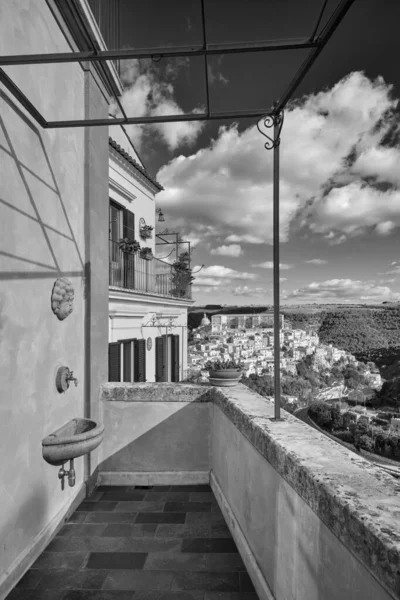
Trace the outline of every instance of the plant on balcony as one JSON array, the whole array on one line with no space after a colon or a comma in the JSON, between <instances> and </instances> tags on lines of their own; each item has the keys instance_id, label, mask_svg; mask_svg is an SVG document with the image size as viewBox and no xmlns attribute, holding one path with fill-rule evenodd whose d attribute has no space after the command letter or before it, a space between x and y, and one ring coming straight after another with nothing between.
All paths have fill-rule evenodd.
<instances>
[{"instance_id":1,"label":"plant on balcony","mask_svg":"<svg viewBox=\"0 0 400 600\"><path fill-rule=\"evenodd\" d=\"M142 247L140 251L140 257L146 260L151 260L154 258L152 250L150 247Z\"/></svg>"},{"instance_id":2,"label":"plant on balcony","mask_svg":"<svg viewBox=\"0 0 400 600\"><path fill-rule=\"evenodd\" d=\"M148 239L152 237L152 232L154 228L153 226L148 225L144 225L140 227L140 236L144 239Z\"/></svg>"},{"instance_id":3,"label":"plant on balcony","mask_svg":"<svg viewBox=\"0 0 400 600\"><path fill-rule=\"evenodd\" d=\"M119 241L119 249L124 252L135 254L136 253L140 250L140 243L133 239L129 239L127 236Z\"/></svg>"},{"instance_id":4,"label":"plant on balcony","mask_svg":"<svg viewBox=\"0 0 400 600\"><path fill-rule=\"evenodd\" d=\"M192 275L192 271L189 266L190 262L190 257L189 252L184 252L180 254L178 259L172 265L172 275L171 279L172 283L171 290L171 294L176 297L187 297L189 287L195 278Z\"/></svg>"},{"instance_id":5,"label":"plant on balcony","mask_svg":"<svg viewBox=\"0 0 400 600\"><path fill-rule=\"evenodd\" d=\"M237 384L242 375L243 363L240 363L233 360L225 360L217 359L205 362L205 367L209 372L209 381L211 385L222 387L231 387Z\"/></svg>"}]
</instances>

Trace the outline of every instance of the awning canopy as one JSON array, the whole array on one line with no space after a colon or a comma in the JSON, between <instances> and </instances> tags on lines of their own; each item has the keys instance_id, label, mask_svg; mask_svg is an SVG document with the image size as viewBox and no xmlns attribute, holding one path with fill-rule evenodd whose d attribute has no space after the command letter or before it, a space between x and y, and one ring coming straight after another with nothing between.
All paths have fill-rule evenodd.
<instances>
[{"instance_id":1,"label":"awning canopy","mask_svg":"<svg viewBox=\"0 0 400 600\"><path fill-rule=\"evenodd\" d=\"M91 49L48 54L19 54L0 57L0 80L43 128L74 127L185 121L238 119L248 117L256 118L280 112L290 99L352 4L354 0L280 0L256 0L169 0L167 9L165 0L147 0L139 5L128 0L72 0L68 3L58 2L58 8L75 6L77 10L74 19L79 18L99 31L100 44L91 39ZM73 63L97 63L111 79L113 74L122 86L118 91L115 86L109 119L93 119L82 113L82 107L72 99L67 113L62 121L54 117L49 89L32 97L32 79L50 80L56 68L59 77L68 80ZM184 107L185 112L168 114L150 110L147 114L135 114L134 103L125 101L133 84L129 72L133 64L139 65L151 61L151 68L163 70L185 67L190 76L190 95L193 105ZM215 76L222 60L227 85L220 87L220 78ZM247 39L249 30L260 38L256 40ZM84 80L82 76L82 93L84 93ZM236 68L239 59L240 69Z\"/></svg>"}]
</instances>

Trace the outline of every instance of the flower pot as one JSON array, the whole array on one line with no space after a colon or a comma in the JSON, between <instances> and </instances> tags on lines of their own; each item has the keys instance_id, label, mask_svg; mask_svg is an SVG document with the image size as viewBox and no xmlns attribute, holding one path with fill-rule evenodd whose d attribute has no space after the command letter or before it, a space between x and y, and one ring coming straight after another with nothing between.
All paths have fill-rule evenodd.
<instances>
[{"instance_id":1,"label":"flower pot","mask_svg":"<svg viewBox=\"0 0 400 600\"><path fill-rule=\"evenodd\" d=\"M214 386L225 387L232 387L236 385L239 381L241 377L242 373L240 369L234 369L223 369L215 371L210 369L209 374L209 380L210 384Z\"/></svg>"}]
</instances>

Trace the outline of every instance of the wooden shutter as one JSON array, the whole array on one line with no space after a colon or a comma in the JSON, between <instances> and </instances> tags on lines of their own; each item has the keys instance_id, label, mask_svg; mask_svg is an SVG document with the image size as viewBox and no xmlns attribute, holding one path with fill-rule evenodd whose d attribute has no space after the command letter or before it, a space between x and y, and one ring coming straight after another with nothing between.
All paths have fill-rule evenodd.
<instances>
[{"instance_id":1,"label":"wooden shutter","mask_svg":"<svg viewBox=\"0 0 400 600\"><path fill-rule=\"evenodd\" d=\"M131 340L122 342L123 352L123 382L130 382L133 380L132 375L132 357L131 348L132 344Z\"/></svg>"},{"instance_id":2,"label":"wooden shutter","mask_svg":"<svg viewBox=\"0 0 400 600\"><path fill-rule=\"evenodd\" d=\"M109 363L109 375L108 380L111 382L119 382L120 380L121 359L120 356L121 351L121 347L119 341L114 343L109 343L108 361Z\"/></svg>"},{"instance_id":3,"label":"wooden shutter","mask_svg":"<svg viewBox=\"0 0 400 600\"><path fill-rule=\"evenodd\" d=\"M135 340L135 376L134 380L138 382L146 382L146 342L143 338L139 340Z\"/></svg>"},{"instance_id":4,"label":"wooden shutter","mask_svg":"<svg viewBox=\"0 0 400 600\"><path fill-rule=\"evenodd\" d=\"M165 337L156 337L156 371L155 376L156 382L160 382L165 381L166 367L166 343Z\"/></svg>"},{"instance_id":5,"label":"wooden shutter","mask_svg":"<svg viewBox=\"0 0 400 600\"><path fill-rule=\"evenodd\" d=\"M132 253L124 252L124 280L123 287L130 289L135 289L135 257ZM132 241L135 239L135 232L134 225L135 219L134 214L126 209L123 209L123 238L127 238Z\"/></svg>"},{"instance_id":6,"label":"wooden shutter","mask_svg":"<svg viewBox=\"0 0 400 600\"><path fill-rule=\"evenodd\" d=\"M171 382L179 382L180 367L179 344L179 339L180 341L179 335L171 335Z\"/></svg>"},{"instance_id":7,"label":"wooden shutter","mask_svg":"<svg viewBox=\"0 0 400 600\"><path fill-rule=\"evenodd\" d=\"M131 240L135 240L135 218L134 213L124 208L123 213L123 238L127 238Z\"/></svg>"}]
</instances>

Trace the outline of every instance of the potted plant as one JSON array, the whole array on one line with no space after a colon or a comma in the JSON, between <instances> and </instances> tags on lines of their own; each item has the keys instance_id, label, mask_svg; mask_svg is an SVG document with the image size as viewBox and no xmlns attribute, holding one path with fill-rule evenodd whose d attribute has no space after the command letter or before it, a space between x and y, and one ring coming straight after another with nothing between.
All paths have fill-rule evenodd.
<instances>
[{"instance_id":1,"label":"potted plant","mask_svg":"<svg viewBox=\"0 0 400 600\"><path fill-rule=\"evenodd\" d=\"M140 243L133 239L130 239L126 237L119 241L119 249L123 251L123 252L134 253L138 252L140 249Z\"/></svg>"},{"instance_id":2,"label":"potted plant","mask_svg":"<svg viewBox=\"0 0 400 600\"><path fill-rule=\"evenodd\" d=\"M173 296L180 297L189 297L189 287L192 283L194 279L191 268L189 266L190 260L190 256L188 252L182 252L179 257L172 265L172 274L171 281L172 279L171 293Z\"/></svg>"},{"instance_id":3,"label":"potted plant","mask_svg":"<svg viewBox=\"0 0 400 600\"><path fill-rule=\"evenodd\" d=\"M147 225L143 225L140 229L140 236L145 239L148 239L152 237L152 232L154 228L153 226Z\"/></svg>"},{"instance_id":4,"label":"potted plant","mask_svg":"<svg viewBox=\"0 0 400 600\"><path fill-rule=\"evenodd\" d=\"M153 258L153 253L151 248L149 247L142 247L140 253L141 258L145 259L146 260L152 260Z\"/></svg>"},{"instance_id":5,"label":"potted plant","mask_svg":"<svg viewBox=\"0 0 400 600\"><path fill-rule=\"evenodd\" d=\"M211 361L206 361L205 367L209 373L209 381L211 385L222 387L232 387L238 383L242 375L242 370L243 364L232 360L223 360L225 361L219 359Z\"/></svg>"}]
</instances>

